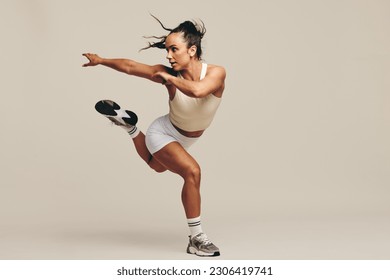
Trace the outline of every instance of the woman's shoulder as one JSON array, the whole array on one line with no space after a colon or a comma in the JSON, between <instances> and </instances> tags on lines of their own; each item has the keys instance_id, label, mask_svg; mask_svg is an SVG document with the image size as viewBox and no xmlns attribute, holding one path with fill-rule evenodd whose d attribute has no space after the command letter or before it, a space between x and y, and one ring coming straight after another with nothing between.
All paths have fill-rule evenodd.
<instances>
[{"instance_id":1,"label":"woman's shoulder","mask_svg":"<svg viewBox=\"0 0 390 280\"><path fill-rule=\"evenodd\" d=\"M207 66L207 74L218 75L226 76L226 71L224 67L219 65L211 64L207 64L206 62Z\"/></svg>"},{"instance_id":2,"label":"woman's shoulder","mask_svg":"<svg viewBox=\"0 0 390 280\"><path fill-rule=\"evenodd\" d=\"M205 62L202 63L206 64L208 69L222 69L224 70L225 68L223 66L214 64L210 64Z\"/></svg>"}]
</instances>

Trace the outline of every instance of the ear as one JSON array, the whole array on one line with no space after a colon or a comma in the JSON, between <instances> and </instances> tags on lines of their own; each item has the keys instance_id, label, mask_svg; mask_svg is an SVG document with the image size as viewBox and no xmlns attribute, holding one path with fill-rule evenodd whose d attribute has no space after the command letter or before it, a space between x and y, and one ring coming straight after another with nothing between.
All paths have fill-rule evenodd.
<instances>
[{"instance_id":1,"label":"ear","mask_svg":"<svg viewBox=\"0 0 390 280\"><path fill-rule=\"evenodd\" d=\"M191 57L195 57L197 51L197 47L194 45L192 46L188 49L188 53Z\"/></svg>"}]
</instances>

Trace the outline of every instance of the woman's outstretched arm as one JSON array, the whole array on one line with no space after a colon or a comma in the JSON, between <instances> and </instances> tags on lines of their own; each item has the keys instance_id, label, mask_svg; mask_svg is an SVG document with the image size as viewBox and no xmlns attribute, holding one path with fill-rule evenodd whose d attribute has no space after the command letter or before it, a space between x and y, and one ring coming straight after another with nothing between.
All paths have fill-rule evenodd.
<instances>
[{"instance_id":1,"label":"woman's outstretched arm","mask_svg":"<svg viewBox=\"0 0 390 280\"><path fill-rule=\"evenodd\" d=\"M170 68L163 65L153 65L153 66L140 63L129 59L119 58L102 58L96 54L88 53L82 54L90 61L82 65L83 67L87 67L101 65L105 66L126 74L135 76L145 78L157 83L163 83L165 79L155 74L158 72L162 72L171 73Z\"/></svg>"}]
</instances>

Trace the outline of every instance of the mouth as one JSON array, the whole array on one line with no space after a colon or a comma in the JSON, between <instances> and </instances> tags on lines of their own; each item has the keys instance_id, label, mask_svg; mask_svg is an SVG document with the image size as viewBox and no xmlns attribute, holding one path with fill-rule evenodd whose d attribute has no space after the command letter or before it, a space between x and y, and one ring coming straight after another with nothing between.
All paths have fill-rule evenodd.
<instances>
[{"instance_id":1,"label":"mouth","mask_svg":"<svg viewBox=\"0 0 390 280\"><path fill-rule=\"evenodd\" d=\"M175 63L177 62L170 62L170 63L172 67L177 64Z\"/></svg>"}]
</instances>

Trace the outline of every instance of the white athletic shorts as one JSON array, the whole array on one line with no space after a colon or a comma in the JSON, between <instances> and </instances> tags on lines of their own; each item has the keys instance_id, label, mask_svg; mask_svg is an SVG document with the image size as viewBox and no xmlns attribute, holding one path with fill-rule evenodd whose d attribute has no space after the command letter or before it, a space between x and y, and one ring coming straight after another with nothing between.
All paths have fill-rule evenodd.
<instances>
[{"instance_id":1,"label":"white athletic shorts","mask_svg":"<svg viewBox=\"0 0 390 280\"><path fill-rule=\"evenodd\" d=\"M158 118L151 124L146 133L145 137L146 145L150 153L153 154L155 153L171 142L178 142L186 150L200 138L193 138L187 137L179 133L175 127L170 123L169 115L165 115Z\"/></svg>"}]
</instances>

